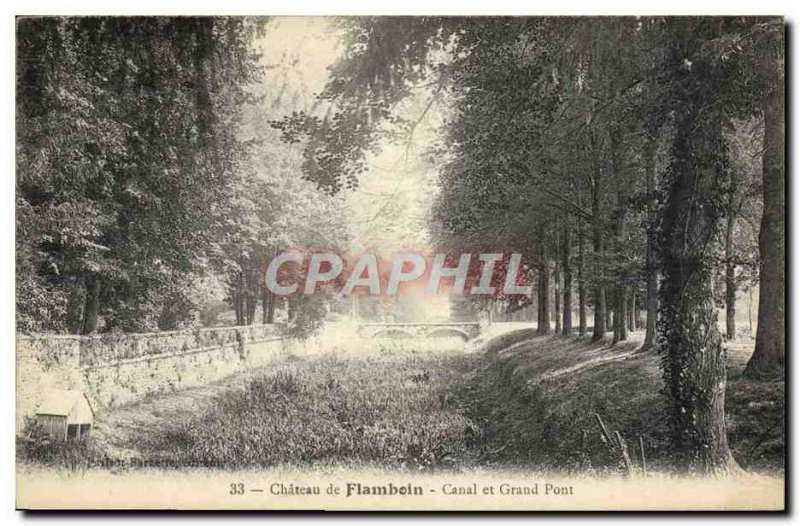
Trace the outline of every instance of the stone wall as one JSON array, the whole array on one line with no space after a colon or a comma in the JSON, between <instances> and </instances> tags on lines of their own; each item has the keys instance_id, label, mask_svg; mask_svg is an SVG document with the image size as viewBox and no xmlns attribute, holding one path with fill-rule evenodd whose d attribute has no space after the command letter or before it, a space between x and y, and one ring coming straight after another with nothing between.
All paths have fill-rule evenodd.
<instances>
[{"instance_id":1,"label":"stone wall","mask_svg":"<svg viewBox=\"0 0 800 526\"><path fill-rule=\"evenodd\" d=\"M116 405L135 401L145 397L212 382L246 369L265 365L283 353L293 350L295 342L280 335L279 327L271 325L174 331L143 334L112 334L97 336L68 336L54 335L18 336L16 345L17 361L17 431L21 430L26 416L32 415L48 388L83 390L89 397L96 411L103 411Z\"/></svg>"}]
</instances>

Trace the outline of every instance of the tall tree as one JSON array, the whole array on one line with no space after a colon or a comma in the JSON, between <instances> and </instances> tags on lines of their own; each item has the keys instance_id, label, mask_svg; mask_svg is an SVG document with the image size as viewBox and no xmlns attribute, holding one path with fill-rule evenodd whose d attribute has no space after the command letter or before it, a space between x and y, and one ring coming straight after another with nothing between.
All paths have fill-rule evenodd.
<instances>
[{"instance_id":1,"label":"tall tree","mask_svg":"<svg viewBox=\"0 0 800 526\"><path fill-rule=\"evenodd\" d=\"M670 402L669 421L674 446L684 468L709 473L728 472L736 466L728 446L724 414L726 382L725 354L717 324L717 311L713 294L714 267L712 257L725 207L724 191L729 177L723 132L726 118L721 100L731 84L731 72L720 67L703 52L703 42L719 35L720 28L713 21L701 21L695 24L677 24L664 69L665 80L673 86L671 105L675 110L675 133L671 149L672 161L666 176L664 209L661 221L660 254L664 279L661 284L659 320L659 350L663 357L663 375Z\"/></svg>"},{"instance_id":2,"label":"tall tree","mask_svg":"<svg viewBox=\"0 0 800 526\"><path fill-rule=\"evenodd\" d=\"M564 221L564 230L562 242L562 249L563 285L563 325L562 334L566 336L572 335L573 330L572 321L572 289L573 285L572 280L573 275L571 261L571 229L568 221Z\"/></svg>"},{"instance_id":3,"label":"tall tree","mask_svg":"<svg viewBox=\"0 0 800 526\"><path fill-rule=\"evenodd\" d=\"M229 217L234 190L247 149L235 136L241 107L249 98L244 88L259 75L250 44L260 30L259 22L243 18L212 18L49 17L18 20L18 129L17 196L20 269L18 315L21 330L96 330L102 314L106 329L139 330L168 329L194 322L193 283L201 276ZM39 303L41 285L52 298Z\"/></svg>"},{"instance_id":4,"label":"tall tree","mask_svg":"<svg viewBox=\"0 0 800 526\"><path fill-rule=\"evenodd\" d=\"M760 64L764 73L765 88L763 104L764 125L763 190L764 207L759 238L760 260L760 288L758 322L755 351L746 368L746 375L757 377L783 375L785 366L785 178L784 155L784 45L782 19L770 23L765 29L766 35L761 46Z\"/></svg>"},{"instance_id":5,"label":"tall tree","mask_svg":"<svg viewBox=\"0 0 800 526\"><path fill-rule=\"evenodd\" d=\"M656 138L651 135L646 140L644 153L645 159L646 192L648 197L646 224L646 252L645 257L646 289L645 307L647 311L645 337L642 349L647 350L653 348L656 342L656 324L658 308L658 264L656 258L656 237L655 233L656 221L653 199L649 197L655 194L656 189L655 182L655 172Z\"/></svg>"}]
</instances>

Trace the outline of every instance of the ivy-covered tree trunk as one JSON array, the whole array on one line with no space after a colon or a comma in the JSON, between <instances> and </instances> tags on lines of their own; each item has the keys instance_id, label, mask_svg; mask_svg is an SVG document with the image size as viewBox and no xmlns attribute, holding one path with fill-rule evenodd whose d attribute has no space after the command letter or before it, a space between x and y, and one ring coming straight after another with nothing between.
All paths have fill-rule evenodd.
<instances>
[{"instance_id":1,"label":"ivy-covered tree trunk","mask_svg":"<svg viewBox=\"0 0 800 526\"><path fill-rule=\"evenodd\" d=\"M673 161L667 177L666 198L662 219L660 250L663 274L660 293L659 334L659 351L662 356L662 370L669 402L668 420L677 467L693 472L718 473L732 471L736 466L728 446L725 419L726 364L721 335L717 327L717 312L713 295L713 245L716 241L720 211L724 205L724 196L720 195L725 182L726 172L721 126L701 120L702 111L714 93L711 88L700 86L690 77L686 83L698 92L684 91L672 149Z\"/></svg>"},{"instance_id":2,"label":"ivy-covered tree trunk","mask_svg":"<svg viewBox=\"0 0 800 526\"><path fill-rule=\"evenodd\" d=\"M751 377L783 376L785 366L785 197L784 154L784 102L783 43L782 30L776 30L762 63L768 86L764 107L764 133L763 178L764 208L759 237L760 265L760 290L755 352L746 366L745 374Z\"/></svg>"}]
</instances>

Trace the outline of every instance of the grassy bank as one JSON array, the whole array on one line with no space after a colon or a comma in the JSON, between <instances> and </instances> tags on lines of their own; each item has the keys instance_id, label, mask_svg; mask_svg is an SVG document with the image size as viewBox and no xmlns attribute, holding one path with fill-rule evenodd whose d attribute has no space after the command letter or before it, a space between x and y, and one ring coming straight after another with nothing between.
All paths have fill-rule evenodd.
<instances>
[{"instance_id":1,"label":"grassy bank","mask_svg":"<svg viewBox=\"0 0 800 526\"><path fill-rule=\"evenodd\" d=\"M449 395L468 367L467 358L462 350L427 353L412 350L380 348L367 354L327 355L312 357L294 357L274 370L251 379L242 386L219 395L206 411L165 422L149 434L130 436L128 446L150 463L165 460L181 465L210 464L226 467L263 466L317 466L324 465L377 466L422 469L469 463L469 450L466 439L473 426L463 415L449 405Z\"/></svg>"},{"instance_id":2,"label":"grassy bank","mask_svg":"<svg viewBox=\"0 0 800 526\"><path fill-rule=\"evenodd\" d=\"M481 468L581 474L612 474L620 472L620 457L603 440L595 415L600 415L610 432L618 431L627 442L634 465L640 465L640 438L650 472L669 470L667 435L658 354L637 352L639 341L625 342L612 347L608 343L557 337L538 337L528 328L487 340L467 354L460 345L416 345L410 340L403 345L380 344L319 355L286 355L269 369L249 372L216 383L150 399L100 415L93 442L82 447L39 451L36 443L23 446L20 456L56 465L75 466L88 454L140 460L155 466L212 466L229 469L256 468L318 469L327 467L420 470ZM731 347L727 401L728 436L734 455L741 466L757 472L782 473L784 456L784 382L753 382L740 376L751 350L746 344Z\"/></svg>"},{"instance_id":3,"label":"grassy bank","mask_svg":"<svg viewBox=\"0 0 800 526\"><path fill-rule=\"evenodd\" d=\"M624 342L613 347L607 343L557 337L533 337L520 333L505 335L503 345L492 342L471 376L459 389L457 398L464 414L481 428L480 463L500 466L521 465L589 472L603 472L619 470L620 455L612 454L602 438L595 414L600 415L609 430L619 432L628 444L634 463L639 464L639 437L644 447L646 460L651 470L666 469L669 461L658 355L654 352L637 353L638 341ZM740 344L729 352L729 380L726 405L729 441L735 457L742 467L755 471L782 472L784 456L784 382L753 382L742 377L741 372L751 350Z\"/></svg>"}]
</instances>

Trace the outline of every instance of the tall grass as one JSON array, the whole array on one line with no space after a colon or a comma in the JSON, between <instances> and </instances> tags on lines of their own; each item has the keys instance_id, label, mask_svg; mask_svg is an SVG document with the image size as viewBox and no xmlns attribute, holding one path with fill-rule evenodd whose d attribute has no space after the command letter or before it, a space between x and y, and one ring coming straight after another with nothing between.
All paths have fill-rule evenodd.
<instances>
[{"instance_id":1,"label":"tall grass","mask_svg":"<svg viewBox=\"0 0 800 526\"><path fill-rule=\"evenodd\" d=\"M469 444L476 427L449 403L449 391L468 368L467 359L462 350L431 353L398 349L382 349L365 355L326 355L289 361L276 370L250 381L243 389L228 392L203 414L186 417L148 435L136 437L131 445L149 461L183 465L213 465L224 467L263 466L317 466L321 465L403 467L411 469L428 469L468 463L471 455Z\"/></svg>"}]
</instances>

